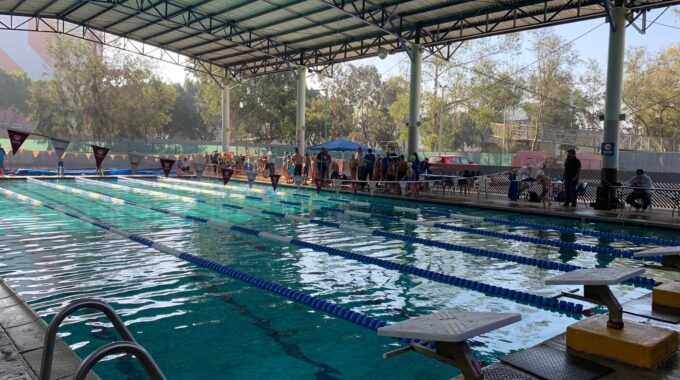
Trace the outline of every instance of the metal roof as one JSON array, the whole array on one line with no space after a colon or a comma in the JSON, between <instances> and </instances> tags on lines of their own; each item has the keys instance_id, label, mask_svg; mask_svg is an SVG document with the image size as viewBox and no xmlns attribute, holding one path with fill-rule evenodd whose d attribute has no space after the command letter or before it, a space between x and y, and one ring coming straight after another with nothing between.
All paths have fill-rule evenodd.
<instances>
[{"instance_id":1,"label":"metal roof","mask_svg":"<svg viewBox=\"0 0 680 380\"><path fill-rule=\"evenodd\" d=\"M450 44L469 39L606 16L609 2L600 0L525 0L515 1L493 0L395 0L389 1L351 0L40 0L2 0L0 4L0 14L30 17L26 25L36 24L35 30L68 33L70 24L80 27L81 37L93 39L86 34L101 31L182 55L201 62L205 69L207 63L225 69L233 76L250 76L288 70L299 64L318 69L340 62L377 55L381 47L392 53L414 43L419 43L434 53L450 56L453 50ZM636 0L629 3L631 21L648 9L676 5L680 1ZM48 27L44 19L60 20ZM0 26L12 29L0 21ZM102 36L95 38L105 42Z\"/></svg>"}]
</instances>

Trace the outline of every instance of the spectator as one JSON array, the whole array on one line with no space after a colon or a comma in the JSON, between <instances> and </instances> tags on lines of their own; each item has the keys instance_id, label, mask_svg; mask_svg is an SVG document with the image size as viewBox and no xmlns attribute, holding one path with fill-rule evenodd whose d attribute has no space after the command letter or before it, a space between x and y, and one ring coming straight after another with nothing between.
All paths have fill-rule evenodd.
<instances>
[{"instance_id":1,"label":"spectator","mask_svg":"<svg viewBox=\"0 0 680 380\"><path fill-rule=\"evenodd\" d=\"M537 181L541 188L540 200L544 209L550 209L551 205L550 193L551 187L551 182L550 180L541 169L537 174Z\"/></svg>"},{"instance_id":2,"label":"spectator","mask_svg":"<svg viewBox=\"0 0 680 380\"><path fill-rule=\"evenodd\" d=\"M218 164L219 158L219 154L217 150L214 150L211 156L211 163L213 166L214 174L217 174Z\"/></svg>"},{"instance_id":3,"label":"spectator","mask_svg":"<svg viewBox=\"0 0 680 380\"><path fill-rule=\"evenodd\" d=\"M323 148L321 152L317 154L316 159L317 160L318 178L324 179L328 179L328 172L329 168L332 158L329 154L327 149Z\"/></svg>"},{"instance_id":4,"label":"spectator","mask_svg":"<svg viewBox=\"0 0 680 380\"><path fill-rule=\"evenodd\" d=\"M359 180L361 180L365 179L364 175L365 169L365 153L364 153L362 148L358 146L356 156L357 163L356 161L357 169L356 167L357 172L355 178Z\"/></svg>"},{"instance_id":5,"label":"spectator","mask_svg":"<svg viewBox=\"0 0 680 380\"><path fill-rule=\"evenodd\" d=\"M331 167L330 179L332 180L336 179L340 179L339 166L339 165L336 160L332 161L330 168Z\"/></svg>"},{"instance_id":6,"label":"spectator","mask_svg":"<svg viewBox=\"0 0 680 380\"><path fill-rule=\"evenodd\" d=\"M299 153L299 149L297 148L296 147L292 160L294 164L294 168L293 175L296 176L300 176L302 175L302 171L304 160L303 156Z\"/></svg>"},{"instance_id":7,"label":"spectator","mask_svg":"<svg viewBox=\"0 0 680 380\"><path fill-rule=\"evenodd\" d=\"M357 179L357 175L358 159L357 157L358 153L353 153L349 161L350 176L351 180L355 180Z\"/></svg>"},{"instance_id":8,"label":"spectator","mask_svg":"<svg viewBox=\"0 0 680 380\"><path fill-rule=\"evenodd\" d=\"M633 191L626 197L626 202L632 206L638 211L639 211L641 207L644 212L651 204L651 194L653 190L653 184L651 179L649 176L645 175L642 169L636 169L636 175L629 180L629 186L633 187ZM642 205L637 200L642 199Z\"/></svg>"},{"instance_id":9,"label":"spectator","mask_svg":"<svg viewBox=\"0 0 680 380\"><path fill-rule=\"evenodd\" d=\"M562 207L569 207L569 205L575 208L577 199L576 189L579 180L581 168L581 161L576 157L576 153L574 149L569 149L567 152L567 157L564 166L564 174L563 172L564 185L566 193L566 199Z\"/></svg>"},{"instance_id":10,"label":"spectator","mask_svg":"<svg viewBox=\"0 0 680 380\"><path fill-rule=\"evenodd\" d=\"M367 179L367 176L369 181L373 175L375 163L376 163L376 156L372 153L372 149L369 148L366 155L364 157L364 170L362 175L359 179L363 181Z\"/></svg>"},{"instance_id":11,"label":"spectator","mask_svg":"<svg viewBox=\"0 0 680 380\"><path fill-rule=\"evenodd\" d=\"M415 180L419 180L419 171L421 166L421 162L419 159L417 152L413 152L413 157L411 161L415 176Z\"/></svg>"},{"instance_id":12,"label":"spectator","mask_svg":"<svg viewBox=\"0 0 680 380\"><path fill-rule=\"evenodd\" d=\"M267 163L269 170L269 176L272 176L276 174L276 158L273 152L273 147L270 147L270 150L266 153Z\"/></svg>"},{"instance_id":13,"label":"spectator","mask_svg":"<svg viewBox=\"0 0 680 380\"><path fill-rule=\"evenodd\" d=\"M404 155L401 155L398 157L396 171L397 169L397 180L400 181L404 180L407 174L407 166Z\"/></svg>"},{"instance_id":14,"label":"spectator","mask_svg":"<svg viewBox=\"0 0 680 380\"><path fill-rule=\"evenodd\" d=\"M6 155L4 148L0 145L0 176L4 176L4 162Z\"/></svg>"},{"instance_id":15,"label":"spectator","mask_svg":"<svg viewBox=\"0 0 680 380\"><path fill-rule=\"evenodd\" d=\"M510 182L509 188L508 191L508 195L509 199L513 201L517 201L519 198L519 184L520 182L517 177L518 173L517 169L513 169L509 174L508 178Z\"/></svg>"}]
</instances>

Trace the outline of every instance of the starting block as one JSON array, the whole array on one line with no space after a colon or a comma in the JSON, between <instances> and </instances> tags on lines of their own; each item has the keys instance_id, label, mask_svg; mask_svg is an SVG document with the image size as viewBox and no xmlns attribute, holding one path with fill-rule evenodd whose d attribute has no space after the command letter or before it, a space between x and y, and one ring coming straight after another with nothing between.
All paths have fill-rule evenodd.
<instances>
[{"instance_id":1,"label":"starting block","mask_svg":"<svg viewBox=\"0 0 680 380\"><path fill-rule=\"evenodd\" d=\"M673 246L669 247L663 247L655 248L637 252L634 255L635 258L641 258L648 257L661 256L661 269L666 269L671 270L680 271L680 246ZM658 266L649 266L652 267L658 268Z\"/></svg>"},{"instance_id":2,"label":"starting block","mask_svg":"<svg viewBox=\"0 0 680 380\"><path fill-rule=\"evenodd\" d=\"M678 350L678 332L662 328L631 322L627 322L624 329L623 314L623 308L609 289L609 285L615 285L644 273L644 268L604 268L602 269L580 269L553 277L546 280L547 285L584 285L584 295L583 300L599 304L604 304L609 311L609 318L602 315L594 316L567 327L566 339L567 347L578 351L602 356L646 368L654 368Z\"/></svg>"},{"instance_id":3,"label":"starting block","mask_svg":"<svg viewBox=\"0 0 680 380\"><path fill-rule=\"evenodd\" d=\"M415 351L458 368L466 380L480 380L484 378L480 363L476 360L466 340L517 322L521 320L521 315L516 313L494 313L460 312L448 310L428 315L414 318L378 329L378 335L397 338L420 340L420 342L412 342L407 346L386 353L382 356L387 359L409 351ZM434 349L427 347L433 343L437 346Z\"/></svg>"}]
</instances>

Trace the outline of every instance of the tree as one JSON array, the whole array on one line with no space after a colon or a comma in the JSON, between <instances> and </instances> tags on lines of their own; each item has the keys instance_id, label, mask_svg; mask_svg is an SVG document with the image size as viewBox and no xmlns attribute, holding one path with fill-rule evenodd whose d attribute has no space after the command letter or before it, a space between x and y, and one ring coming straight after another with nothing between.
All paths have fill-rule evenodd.
<instances>
[{"instance_id":1,"label":"tree","mask_svg":"<svg viewBox=\"0 0 680 380\"><path fill-rule=\"evenodd\" d=\"M0 110L8 110L12 112L5 112L0 120L0 124L11 124L17 121L20 116L28 116L30 112L30 105L29 107L31 79L24 72L8 73L1 69L0 70L0 104Z\"/></svg>"},{"instance_id":2,"label":"tree","mask_svg":"<svg viewBox=\"0 0 680 380\"><path fill-rule=\"evenodd\" d=\"M215 138L216 133L214 124L210 129L205 123L198 111L196 104L198 92L196 84L194 81L187 77L183 85L175 84L175 90L178 94L171 115L171 122L164 127L164 135L173 138L184 138L198 140L211 140Z\"/></svg>"}]
</instances>

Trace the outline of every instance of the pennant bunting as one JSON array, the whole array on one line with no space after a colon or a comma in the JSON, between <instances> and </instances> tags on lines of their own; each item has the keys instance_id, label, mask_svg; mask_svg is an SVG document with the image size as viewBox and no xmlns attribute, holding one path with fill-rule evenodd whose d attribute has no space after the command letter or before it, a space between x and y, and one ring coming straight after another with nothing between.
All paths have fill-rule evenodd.
<instances>
[{"instance_id":1,"label":"pennant bunting","mask_svg":"<svg viewBox=\"0 0 680 380\"><path fill-rule=\"evenodd\" d=\"M58 160L61 161L63 160L65 156L65 152L68 147L70 143L69 141L53 138L51 138L51 142L52 146L53 149L56 154Z\"/></svg>"},{"instance_id":2,"label":"pennant bunting","mask_svg":"<svg viewBox=\"0 0 680 380\"><path fill-rule=\"evenodd\" d=\"M230 179L234 173L234 170L225 168L226 169L222 169L222 173L223 183L225 186L227 185Z\"/></svg>"},{"instance_id":3,"label":"pennant bunting","mask_svg":"<svg viewBox=\"0 0 680 380\"><path fill-rule=\"evenodd\" d=\"M106 157L109 151L109 149L107 148L91 145L95 159L97 169L101 168L102 163Z\"/></svg>"},{"instance_id":4,"label":"pennant bunting","mask_svg":"<svg viewBox=\"0 0 680 380\"><path fill-rule=\"evenodd\" d=\"M206 165L193 161L191 161L190 164L192 168L196 174L197 179L201 180L204 172L205 166Z\"/></svg>"},{"instance_id":5,"label":"pennant bunting","mask_svg":"<svg viewBox=\"0 0 680 380\"><path fill-rule=\"evenodd\" d=\"M32 150L32 154L35 160L35 158L37 158L40 153L40 151L38 150Z\"/></svg>"},{"instance_id":6,"label":"pennant bunting","mask_svg":"<svg viewBox=\"0 0 680 380\"><path fill-rule=\"evenodd\" d=\"M249 189L252 189L253 186L256 178L257 176L257 172L253 171L247 171L246 173Z\"/></svg>"},{"instance_id":7,"label":"pennant bunting","mask_svg":"<svg viewBox=\"0 0 680 380\"><path fill-rule=\"evenodd\" d=\"M322 187L323 187L324 181L324 180L320 178L316 178L318 179L315 179L315 183L317 192L317 194L319 194Z\"/></svg>"},{"instance_id":8,"label":"pennant bunting","mask_svg":"<svg viewBox=\"0 0 680 380\"><path fill-rule=\"evenodd\" d=\"M277 188L281 175L275 174L270 176L271 183L274 190Z\"/></svg>"},{"instance_id":9,"label":"pennant bunting","mask_svg":"<svg viewBox=\"0 0 680 380\"><path fill-rule=\"evenodd\" d=\"M166 159L162 158L160 159L161 167L162 169L166 178L169 177L170 172L172 168L176 161L172 159Z\"/></svg>"},{"instance_id":10,"label":"pennant bunting","mask_svg":"<svg viewBox=\"0 0 680 380\"><path fill-rule=\"evenodd\" d=\"M21 146L30 134L29 133L12 130L8 129L8 133L12 150L12 154L15 155L16 152L19 151ZM21 151L20 154L24 154Z\"/></svg>"},{"instance_id":11,"label":"pennant bunting","mask_svg":"<svg viewBox=\"0 0 680 380\"><path fill-rule=\"evenodd\" d=\"M298 190L301 186L303 181L303 177L299 175L295 175L294 178L294 183Z\"/></svg>"}]
</instances>

